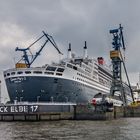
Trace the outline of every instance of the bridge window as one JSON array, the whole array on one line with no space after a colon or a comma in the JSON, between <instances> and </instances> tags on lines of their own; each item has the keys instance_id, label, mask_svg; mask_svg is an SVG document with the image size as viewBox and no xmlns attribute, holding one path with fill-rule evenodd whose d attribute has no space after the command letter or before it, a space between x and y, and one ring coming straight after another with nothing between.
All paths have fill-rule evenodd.
<instances>
[{"instance_id":1,"label":"bridge window","mask_svg":"<svg viewBox=\"0 0 140 140\"><path fill-rule=\"evenodd\" d=\"M26 74L31 74L31 71L25 71Z\"/></svg>"},{"instance_id":2,"label":"bridge window","mask_svg":"<svg viewBox=\"0 0 140 140\"><path fill-rule=\"evenodd\" d=\"M52 67L48 66L46 69L46 70L51 71L55 71L56 69L56 67Z\"/></svg>"},{"instance_id":3,"label":"bridge window","mask_svg":"<svg viewBox=\"0 0 140 140\"><path fill-rule=\"evenodd\" d=\"M11 75L15 75L15 72L11 72Z\"/></svg>"},{"instance_id":4,"label":"bridge window","mask_svg":"<svg viewBox=\"0 0 140 140\"><path fill-rule=\"evenodd\" d=\"M72 68L72 65L68 64L67 63L67 67Z\"/></svg>"},{"instance_id":5,"label":"bridge window","mask_svg":"<svg viewBox=\"0 0 140 140\"><path fill-rule=\"evenodd\" d=\"M62 76L62 73L56 73L56 75L61 76Z\"/></svg>"},{"instance_id":6,"label":"bridge window","mask_svg":"<svg viewBox=\"0 0 140 140\"><path fill-rule=\"evenodd\" d=\"M38 74L42 74L42 71L35 71L32 73Z\"/></svg>"},{"instance_id":7,"label":"bridge window","mask_svg":"<svg viewBox=\"0 0 140 140\"><path fill-rule=\"evenodd\" d=\"M45 72L45 74L52 75L55 73L53 72Z\"/></svg>"},{"instance_id":8,"label":"bridge window","mask_svg":"<svg viewBox=\"0 0 140 140\"><path fill-rule=\"evenodd\" d=\"M22 71L18 71L17 74L23 74L23 72Z\"/></svg>"},{"instance_id":9,"label":"bridge window","mask_svg":"<svg viewBox=\"0 0 140 140\"><path fill-rule=\"evenodd\" d=\"M63 72L65 70L62 68L58 68L57 71L59 72Z\"/></svg>"}]
</instances>

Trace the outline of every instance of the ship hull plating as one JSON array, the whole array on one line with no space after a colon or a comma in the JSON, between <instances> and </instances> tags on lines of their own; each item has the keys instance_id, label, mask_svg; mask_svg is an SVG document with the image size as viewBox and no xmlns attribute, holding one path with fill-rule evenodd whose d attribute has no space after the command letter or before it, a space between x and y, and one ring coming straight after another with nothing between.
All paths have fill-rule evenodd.
<instances>
[{"instance_id":1,"label":"ship hull plating","mask_svg":"<svg viewBox=\"0 0 140 140\"><path fill-rule=\"evenodd\" d=\"M86 103L90 101L91 101L95 94L102 92L94 88L80 83L81 82L65 79L61 78L49 77L30 76L24 77L26 76L23 76L19 77L15 77L6 79L6 84L10 99L10 102L14 102L14 100L22 101L35 102L39 101L44 102L53 102L51 101L58 102L69 102Z\"/></svg>"}]
</instances>

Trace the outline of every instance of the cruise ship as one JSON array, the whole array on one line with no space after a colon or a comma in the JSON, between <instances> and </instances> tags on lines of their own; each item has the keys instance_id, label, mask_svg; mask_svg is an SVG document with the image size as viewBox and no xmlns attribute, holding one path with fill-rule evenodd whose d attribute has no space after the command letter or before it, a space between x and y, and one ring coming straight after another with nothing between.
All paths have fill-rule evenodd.
<instances>
[{"instance_id":1,"label":"cruise ship","mask_svg":"<svg viewBox=\"0 0 140 140\"><path fill-rule=\"evenodd\" d=\"M83 55L82 57L72 55L71 45L69 45L67 58L63 59L58 63L47 64L41 67L19 68L15 68L4 71L4 76L6 84L10 99L10 102L14 102L15 100L19 101L30 102L65 102L82 103L86 103L90 102L96 94L100 93L105 94L109 94L112 81L112 72L110 68L104 63L104 60L101 56L96 59L90 58L87 54L87 47L85 41L85 45L83 49Z\"/></svg>"}]
</instances>

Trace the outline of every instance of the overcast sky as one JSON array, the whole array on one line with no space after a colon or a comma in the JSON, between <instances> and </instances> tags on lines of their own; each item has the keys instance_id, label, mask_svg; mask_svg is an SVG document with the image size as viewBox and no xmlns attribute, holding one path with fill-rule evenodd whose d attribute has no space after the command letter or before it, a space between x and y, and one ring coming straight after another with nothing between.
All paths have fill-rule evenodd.
<instances>
[{"instance_id":1,"label":"overcast sky","mask_svg":"<svg viewBox=\"0 0 140 140\"><path fill-rule=\"evenodd\" d=\"M108 64L110 60L109 57L109 52L111 48L112 37L109 33L110 29L118 28L120 22L124 28L124 35L126 47L126 65L130 78L131 83L135 83L138 82L138 74L140 71L140 66L139 62L140 58L140 0L21 0L0 0L0 63L0 67L1 71L10 68L14 67L14 63L19 60L19 53L15 52L15 48L18 47L26 48L32 41L36 39L42 35L42 30L46 31L48 34L52 35L59 48L64 54L66 56L68 46L68 42L72 44L72 50L75 54L80 55L84 54L82 48L83 48L85 39L87 41L88 49L88 55L95 58L99 56L103 56ZM48 43L43 51L34 64L34 66L40 65L40 66L46 63L58 60L59 58L57 51ZM40 46L35 46L32 51L34 51Z\"/></svg>"}]
</instances>

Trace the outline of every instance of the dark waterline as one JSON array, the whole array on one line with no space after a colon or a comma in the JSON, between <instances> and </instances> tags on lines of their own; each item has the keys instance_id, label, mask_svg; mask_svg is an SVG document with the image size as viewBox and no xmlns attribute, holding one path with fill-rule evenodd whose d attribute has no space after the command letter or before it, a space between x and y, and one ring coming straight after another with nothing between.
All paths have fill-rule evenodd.
<instances>
[{"instance_id":1,"label":"dark waterline","mask_svg":"<svg viewBox=\"0 0 140 140\"><path fill-rule=\"evenodd\" d=\"M140 118L122 118L124 119L120 119L109 121L67 121L69 120L61 121L54 121L48 122L50 121L42 122L0 122L0 140L140 140Z\"/></svg>"}]
</instances>

